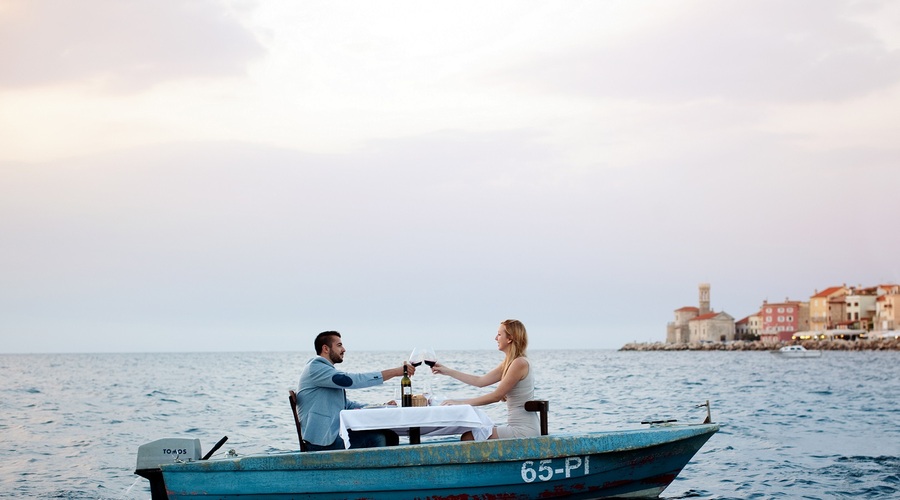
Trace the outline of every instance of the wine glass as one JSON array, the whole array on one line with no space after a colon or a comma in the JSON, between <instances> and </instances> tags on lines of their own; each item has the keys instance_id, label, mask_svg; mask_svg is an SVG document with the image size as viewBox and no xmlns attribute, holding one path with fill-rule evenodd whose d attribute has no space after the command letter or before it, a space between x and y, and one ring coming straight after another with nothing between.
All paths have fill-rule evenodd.
<instances>
[{"instance_id":1,"label":"wine glass","mask_svg":"<svg viewBox=\"0 0 900 500\"><path fill-rule=\"evenodd\" d=\"M422 350L423 361L429 368L433 368L437 362L437 357L433 348L427 347ZM434 394L433 380L434 376L431 370L429 370L426 379L424 391L426 397L430 404L431 399Z\"/></svg>"},{"instance_id":2,"label":"wine glass","mask_svg":"<svg viewBox=\"0 0 900 500\"><path fill-rule=\"evenodd\" d=\"M422 364L424 357L424 349L420 348L414 348L411 353L408 361L412 366L417 367Z\"/></svg>"},{"instance_id":3,"label":"wine glass","mask_svg":"<svg viewBox=\"0 0 900 500\"><path fill-rule=\"evenodd\" d=\"M431 368L433 368L437 362L437 357L433 348L429 347L422 350L424 351L422 353L424 363Z\"/></svg>"}]
</instances>

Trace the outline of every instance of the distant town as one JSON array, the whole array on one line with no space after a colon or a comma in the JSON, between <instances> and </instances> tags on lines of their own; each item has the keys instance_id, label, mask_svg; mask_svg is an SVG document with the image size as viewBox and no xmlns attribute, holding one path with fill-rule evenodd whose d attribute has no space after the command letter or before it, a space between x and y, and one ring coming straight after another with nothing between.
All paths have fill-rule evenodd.
<instances>
[{"instance_id":1,"label":"distant town","mask_svg":"<svg viewBox=\"0 0 900 500\"><path fill-rule=\"evenodd\" d=\"M900 284L885 284L866 287L841 285L814 291L808 300L792 300L787 298L782 302L763 301L757 312L738 320L726 312L716 312L710 306L710 284L700 283L698 306L685 306L674 310L674 321L667 324L665 343L648 344L627 344L622 350L673 349L772 349L790 343L799 343L821 349L900 349L900 336L897 305L900 305Z\"/></svg>"}]
</instances>

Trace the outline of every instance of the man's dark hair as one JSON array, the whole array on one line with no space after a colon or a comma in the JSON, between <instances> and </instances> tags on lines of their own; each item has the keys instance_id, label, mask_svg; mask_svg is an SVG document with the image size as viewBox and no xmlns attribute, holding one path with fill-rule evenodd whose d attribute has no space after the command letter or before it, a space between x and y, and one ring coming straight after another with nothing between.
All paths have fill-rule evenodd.
<instances>
[{"instance_id":1,"label":"man's dark hair","mask_svg":"<svg viewBox=\"0 0 900 500\"><path fill-rule=\"evenodd\" d=\"M341 334L336 331L326 331L318 334L314 342L314 346L316 354L322 354L322 348L326 345L331 345L333 341L332 338L335 337L341 338Z\"/></svg>"}]
</instances>

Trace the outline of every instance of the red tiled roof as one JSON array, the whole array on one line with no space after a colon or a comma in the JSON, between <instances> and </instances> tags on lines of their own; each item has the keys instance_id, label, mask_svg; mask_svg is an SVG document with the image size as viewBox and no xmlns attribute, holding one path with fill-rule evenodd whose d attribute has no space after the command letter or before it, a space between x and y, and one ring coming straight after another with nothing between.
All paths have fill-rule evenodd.
<instances>
[{"instance_id":1,"label":"red tiled roof","mask_svg":"<svg viewBox=\"0 0 900 500\"><path fill-rule=\"evenodd\" d=\"M813 296L814 298L819 297L826 297L835 293L842 290L845 287L830 287L817 294Z\"/></svg>"},{"instance_id":2,"label":"red tiled roof","mask_svg":"<svg viewBox=\"0 0 900 500\"><path fill-rule=\"evenodd\" d=\"M691 319L691 321L695 321L702 320L711 319L719 315L721 313L715 312L709 312L711 313L704 314Z\"/></svg>"},{"instance_id":3,"label":"red tiled roof","mask_svg":"<svg viewBox=\"0 0 900 500\"><path fill-rule=\"evenodd\" d=\"M700 310L696 307L687 306L676 310L676 312L681 311L698 311Z\"/></svg>"}]
</instances>

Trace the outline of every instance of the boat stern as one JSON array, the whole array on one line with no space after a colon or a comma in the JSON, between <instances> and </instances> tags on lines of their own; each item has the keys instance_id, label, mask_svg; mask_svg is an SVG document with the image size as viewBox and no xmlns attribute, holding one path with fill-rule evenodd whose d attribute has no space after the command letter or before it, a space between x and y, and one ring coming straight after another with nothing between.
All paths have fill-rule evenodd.
<instances>
[{"instance_id":1,"label":"boat stern","mask_svg":"<svg viewBox=\"0 0 900 500\"><path fill-rule=\"evenodd\" d=\"M168 498L161 469L161 465L165 464L197 461L201 459L201 447L199 439L177 438L165 438L141 445L138 450L135 474L144 477L150 481L152 500L167 500Z\"/></svg>"}]
</instances>

